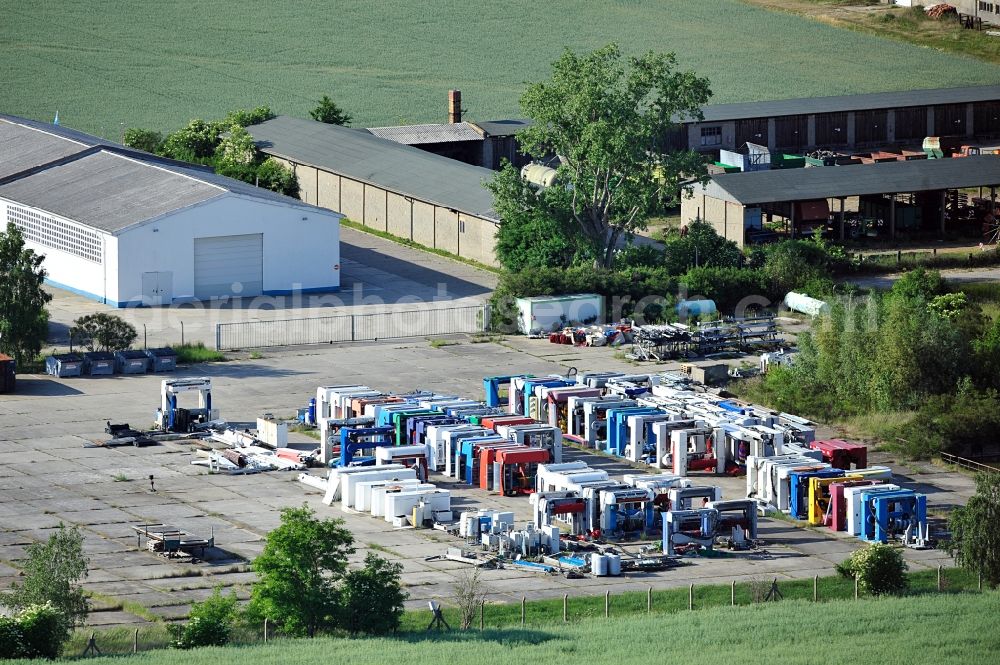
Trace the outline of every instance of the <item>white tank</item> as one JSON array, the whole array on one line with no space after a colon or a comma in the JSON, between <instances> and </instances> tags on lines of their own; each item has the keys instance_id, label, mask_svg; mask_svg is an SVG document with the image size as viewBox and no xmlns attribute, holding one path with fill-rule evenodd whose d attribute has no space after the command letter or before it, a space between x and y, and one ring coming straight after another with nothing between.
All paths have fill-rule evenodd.
<instances>
[{"instance_id":1,"label":"white tank","mask_svg":"<svg viewBox=\"0 0 1000 665\"><path fill-rule=\"evenodd\" d=\"M607 571L610 576L621 576L621 559L620 555L614 554L606 555L608 569Z\"/></svg>"},{"instance_id":2,"label":"white tank","mask_svg":"<svg viewBox=\"0 0 1000 665\"><path fill-rule=\"evenodd\" d=\"M591 575L601 577L608 575L608 560L606 556L598 553L591 553Z\"/></svg>"},{"instance_id":3,"label":"white tank","mask_svg":"<svg viewBox=\"0 0 1000 665\"><path fill-rule=\"evenodd\" d=\"M530 163L521 168L521 175L523 179L530 183L543 188L551 187L556 182L557 176L557 170L537 163Z\"/></svg>"},{"instance_id":4,"label":"white tank","mask_svg":"<svg viewBox=\"0 0 1000 665\"><path fill-rule=\"evenodd\" d=\"M686 313L687 316L699 316L709 315L717 313L717 307L715 301L708 299L700 299L698 300L682 300L677 303L676 308L678 313Z\"/></svg>"},{"instance_id":5,"label":"white tank","mask_svg":"<svg viewBox=\"0 0 1000 665\"><path fill-rule=\"evenodd\" d=\"M806 314L814 317L820 315L829 314L830 308L828 304L824 301L816 299L804 294L795 292L790 292L785 296L784 303L790 310Z\"/></svg>"}]
</instances>

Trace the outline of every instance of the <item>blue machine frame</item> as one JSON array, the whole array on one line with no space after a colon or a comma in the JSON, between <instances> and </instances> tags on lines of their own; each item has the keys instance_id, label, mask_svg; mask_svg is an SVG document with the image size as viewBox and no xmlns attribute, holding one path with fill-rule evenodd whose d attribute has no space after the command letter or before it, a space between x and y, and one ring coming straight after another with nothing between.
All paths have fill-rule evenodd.
<instances>
[{"instance_id":1,"label":"blue machine frame","mask_svg":"<svg viewBox=\"0 0 1000 665\"><path fill-rule=\"evenodd\" d=\"M653 407L627 407L629 408L611 409L607 411L607 433L606 452L620 457L625 455L625 449L629 442L628 424L627 420L630 415L653 415L665 412Z\"/></svg>"},{"instance_id":2,"label":"blue machine frame","mask_svg":"<svg viewBox=\"0 0 1000 665\"><path fill-rule=\"evenodd\" d=\"M902 525L914 525L924 532L927 527L926 496L909 490L901 490L891 492L863 493L862 526L861 539L870 542L888 543L890 536L900 536L906 527L898 528Z\"/></svg>"},{"instance_id":3,"label":"blue machine frame","mask_svg":"<svg viewBox=\"0 0 1000 665\"><path fill-rule=\"evenodd\" d=\"M380 447L395 447L394 429L390 427L374 427L372 428L345 428L341 430L341 444L339 467L345 467L350 466L355 454L360 451Z\"/></svg>"}]
</instances>

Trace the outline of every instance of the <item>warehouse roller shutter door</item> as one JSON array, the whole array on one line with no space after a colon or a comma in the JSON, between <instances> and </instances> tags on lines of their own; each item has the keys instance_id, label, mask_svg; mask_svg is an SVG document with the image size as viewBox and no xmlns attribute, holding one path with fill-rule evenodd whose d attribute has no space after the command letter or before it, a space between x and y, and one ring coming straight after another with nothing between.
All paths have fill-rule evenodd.
<instances>
[{"instance_id":1,"label":"warehouse roller shutter door","mask_svg":"<svg viewBox=\"0 0 1000 665\"><path fill-rule=\"evenodd\" d=\"M197 299L205 300L221 296L254 296L261 295L263 288L263 245L262 234L238 235L196 238L194 242L194 294Z\"/></svg>"}]
</instances>

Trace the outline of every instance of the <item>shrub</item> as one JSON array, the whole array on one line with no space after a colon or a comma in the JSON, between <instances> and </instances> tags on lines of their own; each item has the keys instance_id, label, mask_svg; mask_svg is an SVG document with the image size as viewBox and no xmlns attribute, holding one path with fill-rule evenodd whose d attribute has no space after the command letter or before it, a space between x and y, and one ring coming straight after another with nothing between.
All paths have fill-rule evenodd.
<instances>
[{"instance_id":1,"label":"shrub","mask_svg":"<svg viewBox=\"0 0 1000 665\"><path fill-rule=\"evenodd\" d=\"M706 222L694 221L687 226L686 235L670 235L665 242L664 265L671 275L680 275L695 267L736 267L742 264L742 256L737 244L718 235L712 226Z\"/></svg>"},{"instance_id":2,"label":"shrub","mask_svg":"<svg viewBox=\"0 0 1000 665\"><path fill-rule=\"evenodd\" d=\"M235 593L223 597L219 588L215 588L211 597L202 602L193 604L189 616L189 620L185 625L174 624L167 627L173 639L172 646L176 648L185 649L207 646L222 646L229 642L233 622L237 615L237 599Z\"/></svg>"},{"instance_id":3,"label":"shrub","mask_svg":"<svg viewBox=\"0 0 1000 665\"><path fill-rule=\"evenodd\" d=\"M401 589L400 578L403 569L401 565L387 560L372 553L367 553L364 568L349 571L344 577L342 589L342 627L352 633L387 634L395 631L399 626L403 611L403 604L408 594Z\"/></svg>"},{"instance_id":4,"label":"shrub","mask_svg":"<svg viewBox=\"0 0 1000 665\"><path fill-rule=\"evenodd\" d=\"M707 298L715 301L720 313L731 314L735 308L737 315L744 315L748 305L765 306L770 305L770 300L765 294L764 276L761 270L729 267L702 267L691 269L679 279L682 286L687 288L687 298Z\"/></svg>"},{"instance_id":5,"label":"shrub","mask_svg":"<svg viewBox=\"0 0 1000 665\"><path fill-rule=\"evenodd\" d=\"M12 617L0 617L0 659L28 659L41 658L54 659L59 656L63 645L69 637L68 624L65 617L49 603L38 605L31 605Z\"/></svg>"},{"instance_id":6,"label":"shrub","mask_svg":"<svg viewBox=\"0 0 1000 665\"><path fill-rule=\"evenodd\" d=\"M969 499L966 506L955 508L949 517L949 526L953 538L946 545L949 552L963 568L982 575L993 589L1000 585L1000 544L996 537L996 519L1000 511L1000 473L981 473L976 476L976 494Z\"/></svg>"},{"instance_id":7,"label":"shrub","mask_svg":"<svg viewBox=\"0 0 1000 665\"><path fill-rule=\"evenodd\" d=\"M156 153L161 149L163 142L163 137L161 133L153 130L138 128L129 128L124 133L123 138L123 142L126 146L151 153Z\"/></svg>"},{"instance_id":8,"label":"shrub","mask_svg":"<svg viewBox=\"0 0 1000 665\"><path fill-rule=\"evenodd\" d=\"M23 637L19 623L16 618L10 617L0 616L0 659L16 659L22 657L24 648L23 641Z\"/></svg>"},{"instance_id":9,"label":"shrub","mask_svg":"<svg viewBox=\"0 0 1000 665\"><path fill-rule=\"evenodd\" d=\"M128 349L136 339L137 335L136 328L117 315L102 313L97 313L78 318L74 321L74 325L70 330L70 339L92 351L118 351Z\"/></svg>"},{"instance_id":10,"label":"shrub","mask_svg":"<svg viewBox=\"0 0 1000 665\"><path fill-rule=\"evenodd\" d=\"M907 589L909 582L905 573L908 567L899 549L882 543L873 543L854 552L848 559L837 566L838 572L844 577L857 578L860 591L876 596L901 593Z\"/></svg>"}]
</instances>

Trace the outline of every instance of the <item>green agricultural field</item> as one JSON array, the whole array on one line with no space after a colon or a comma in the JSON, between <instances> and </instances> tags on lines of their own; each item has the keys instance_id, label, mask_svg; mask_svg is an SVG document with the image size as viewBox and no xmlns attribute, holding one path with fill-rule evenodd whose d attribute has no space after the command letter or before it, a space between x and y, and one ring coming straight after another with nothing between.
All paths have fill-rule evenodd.
<instances>
[{"instance_id":1,"label":"green agricultural field","mask_svg":"<svg viewBox=\"0 0 1000 665\"><path fill-rule=\"evenodd\" d=\"M771 12L731 0L620 0L616 2L437 0L428 3L387 0L305 0L283 4L265 0L220 0L194 4L180 1L66 0L42 3L0 1L0 111L50 121L58 109L63 124L117 139L123 125L172 130L193 117L220 117L231 108L268 104L280 113L304 116L322 94L328 94L355 116L355 125L368 126L445 120L447 88L461 88L470 120L518 116L517 100L525 82L542 79L562 48L592 49L614 40L630 51L676 50L683 65L711 78L718 102L1000 82L1000 67L832 27L788 14Z\"/></svg>"},{"instance_id":2,"label":"green agricultural field","mask_svg":"<svg viewBox=\"0 0 1000 665\"><path fill-rule=\"evenodd\" d=\"M763 662L774 665L846 662L904 665L994 662L1000 640L994 621L1000 609L1000 596L995 591L981 594L952 594L814 604L804 601L786 601L774 604L679 613L668 616L597 619L567 626L551 624L517 630L411 635L396 639L316 640L278 641L268 646L149 652L127 658L136 665L209 665L222 661L236 665L249 663L382 665L386 663L418 663L422 665L508 665L512 663L545 663L551 665L588 663L645 664L651 663L724 664L739 662ZM86 660L95 665L123 662L121 656Z\"/></svg>"}]
</instances>

